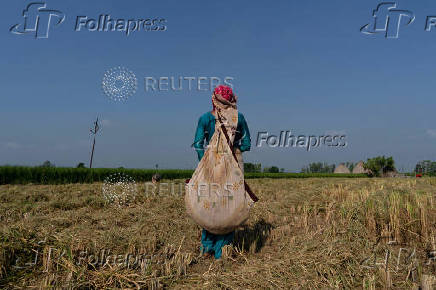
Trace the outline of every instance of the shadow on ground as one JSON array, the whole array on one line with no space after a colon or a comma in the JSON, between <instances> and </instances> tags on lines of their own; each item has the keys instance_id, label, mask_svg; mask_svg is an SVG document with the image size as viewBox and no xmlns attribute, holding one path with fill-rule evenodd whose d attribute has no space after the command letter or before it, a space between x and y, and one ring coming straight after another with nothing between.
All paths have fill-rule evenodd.
<instances>
[{"instance_id":1,"label":"shadow on ground","mask_svg":"<svg viewBox=\"0 0 436 290\"><path fill-rule=\"evenodd\" d=\"M244 225L243 228L236 231L234 239L233 244L236 248L246 251L250 251L251 248L255 252L259 252L262 247L264 246L272 228L273 228L272 224L266 222L262 219L258 221L252 226Z\"/></svg>"}]
</instances>

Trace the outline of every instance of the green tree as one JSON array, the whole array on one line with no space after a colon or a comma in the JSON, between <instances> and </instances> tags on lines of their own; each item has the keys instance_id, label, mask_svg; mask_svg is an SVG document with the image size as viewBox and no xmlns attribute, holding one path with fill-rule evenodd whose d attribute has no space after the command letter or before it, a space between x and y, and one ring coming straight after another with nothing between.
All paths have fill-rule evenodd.
<instances>
[{"instance_id":1,"label":"green tree","mask_svg":"<svg viewBox=\"0 0 436 290\"><path fill-rule=\"evenodd\" d=\"M261 171L261 166L260 162L259 164L248 163L244 163L244 171L248 173L260 173Z\"/></svg>"},{"instance_id":2,"label":"green tree","mask_svg":"<svg viewBox=\"0 0 436 290\"><path fill-rule=\"evenodd\" d=\"M370 171L370 175L373 176L379 177L388 172L396 170L393 158L391 157L386 158L385 156L379 156L377 157L371 158L367 160L368 161L364 163L364 168Z\"/></svg>"},{"instance_id":3,"label":"green tree","mask_svg":"<svg viewBox=\"0 0 436 290\"><path fill-rule=\"evenodd\" d=\"M47 167L45 168L55 167L55 165L51 163L51 162L47 160L48 161L46 161L39 167Z\"/></svg>"},{"instance_id":4,"label":"green tree","mask_svg":"<svg viewBox=\"0 0 436 290\"><path fill-rule=\"evenodd\" d=\"M304 173L333 173L335 166L334 164L330 165L326 163L318 162L313 162L315 163L311 163L307 166L303 168L302 168L301 172Z\"/></svg>"},{"instance_id":5,"label":"green tree","mask_svg":"<svg viewBox=\"0 0 436 290\"><path fill-rule=\"evenodd\" d=\"M78 168L85 168L85 164L82 162L81 162L75 167Z\"/></svg>"}]
</instances>

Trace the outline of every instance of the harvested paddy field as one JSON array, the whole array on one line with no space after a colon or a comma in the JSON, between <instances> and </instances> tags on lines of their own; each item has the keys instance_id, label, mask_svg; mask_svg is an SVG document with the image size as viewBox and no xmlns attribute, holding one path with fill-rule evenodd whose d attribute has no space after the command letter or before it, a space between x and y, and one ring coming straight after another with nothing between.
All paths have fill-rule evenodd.
<instances>
[{"instance_id":1,"label":"harvested paddy field","mask_svg":"<svg viewBox=\"0 0 436 290\"><path fill-rule=\"evenodd\" d=\"M136 201L121 207L105 203L101 183L56 185L0 185L0 288L22 288L68 287L77 288L162 288L181 289L192 288L213 289L217 288L236 289L283 288L287 289L354 288L372 289L381 288L399 289L436 286L436 178L398 178L382 179L311 178L307 179L251 179L247 181L260 200L253 208L248 222L236 232L234 246L225 248L222 260L202 257L199 250L201 229L185 214L182 180L165 181L177 185L167 192L161 191L159 195L146 194L146 184L138 184Z\"/></svg>"}]
</instances>

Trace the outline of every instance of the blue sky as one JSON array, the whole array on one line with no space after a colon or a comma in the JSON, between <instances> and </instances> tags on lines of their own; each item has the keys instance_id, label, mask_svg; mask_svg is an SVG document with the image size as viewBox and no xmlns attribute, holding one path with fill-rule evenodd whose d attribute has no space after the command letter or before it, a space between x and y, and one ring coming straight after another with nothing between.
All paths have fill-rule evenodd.
<instances>
[{"instance_id":1,"label":"blue sky","mask_svg":"<svg viewBox=\"0 0 436 290\"><path fill-rule=\"evenodd\" d=\"M67 16L61 25L50 27L48 39L36 39L31 35L18 35L8 32L12 25L23 22L22 10L33 1L7 0L2 3L1 17L0 76L2 86L0 112L0 164L38 165L48 159L59 166L74 166L80 162L89 163L91 141L89 130L97 114L103 121L101 134L97 136L94 166L99 167L115 167L150 168L157 164L162 168L195 168L197 161L191 146L198 117L211 108L210 92L193 90L150 92L144 90L144 78L200 76L233 77L234 89L239 98L239 109L247 120L252 136L252 151L245 154L245 160L295 171L311 162L321 161L332 163L363 160L378 155L393 155L399 169L411 170L418 161L426 159L436 160L435 69L436 28L432 31L425 31L426 16L436 15L436 3L432 1L396 1L398 8L412 11L417 18L410 26L401 25L398 39L386 39L383 33L368 35L360 33L359 29L370 21L379 1L314 1L132 1L46 1L47 8L61 11ZM301 148L255 148L257 133L262 130L278 135L281 130L292 130L294 134L321 135L327 132L346 133L347 148L316 148L308 152ZM137 31L128 36L118 31L102 32L74 31L77 15L97 19L101 13L109 15L114 19L165 18L167 30L160 32ZM127 102L110 101L102 92L101 83L105 71L115 66L123 66L133 71L138 79L138 90Z\"/></svg>"}]
</instances>

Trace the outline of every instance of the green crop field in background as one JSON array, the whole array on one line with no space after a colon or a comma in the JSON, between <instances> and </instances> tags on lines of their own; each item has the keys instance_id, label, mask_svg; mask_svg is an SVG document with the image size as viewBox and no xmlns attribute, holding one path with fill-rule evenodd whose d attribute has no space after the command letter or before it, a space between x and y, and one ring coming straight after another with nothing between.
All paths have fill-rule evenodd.
<instances>
[{"instance_id":1,"label":"green crop field in background","mask_svg":"<svg viewBox=\"0 0 436 290\"><path fill-rule=\"evenodd\" d=\"M191 177L194 171L190 170L169 169L163 170L146 169L100 168L91 169L85 168L49 167L34 167L12 166L0 166L0 184L59 184L103 182L109 175L117 173L123 173L131 177L137 182L151 181L151 177L156 173L159 173L163 179L187 179ZM312 173L246 173L245 178L299 178L322 177L336 177L359 178L367 177L365 174L334 174Z\"/></svg>"}]
</instances>

